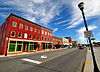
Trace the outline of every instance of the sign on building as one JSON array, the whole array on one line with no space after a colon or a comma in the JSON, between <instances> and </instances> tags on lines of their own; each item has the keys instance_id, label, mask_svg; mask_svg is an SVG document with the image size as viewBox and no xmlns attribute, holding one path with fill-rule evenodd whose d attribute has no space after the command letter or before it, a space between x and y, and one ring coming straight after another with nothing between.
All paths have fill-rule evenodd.
<instances>
[{"instance_id":1,"label":"sign on building","mask_svg":"<svg viewBox=\"0 0 100 72\"><path fill-rule=\"evenodd\" d=\"M93 33L92 35L92 31L84 31L84 37L87 38L92 37Z\"/></svg>"}]
</instances>

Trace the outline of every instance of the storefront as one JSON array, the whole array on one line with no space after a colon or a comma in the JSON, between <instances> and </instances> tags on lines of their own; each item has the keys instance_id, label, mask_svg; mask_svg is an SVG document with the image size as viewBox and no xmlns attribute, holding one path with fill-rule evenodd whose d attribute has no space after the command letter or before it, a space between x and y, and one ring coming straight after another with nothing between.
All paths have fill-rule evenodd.
<instances>
[{"instance_id":1,"label":"storefront","mask_svg":"<svg viewBox=\"0 0 100 72\"><path fill-rule=\"evenodd\" d=\"M21 41L14 41L10 40L8 46L8 54L10 54L14 53L12 54L17 53L27 52L31 52L38 51L40 47L40 43L41 42L35 42ZM42 44L41 47L42 45L42 50L51 49L52 47L52 43L41 43Z\"/></svg>"}]
</instances>

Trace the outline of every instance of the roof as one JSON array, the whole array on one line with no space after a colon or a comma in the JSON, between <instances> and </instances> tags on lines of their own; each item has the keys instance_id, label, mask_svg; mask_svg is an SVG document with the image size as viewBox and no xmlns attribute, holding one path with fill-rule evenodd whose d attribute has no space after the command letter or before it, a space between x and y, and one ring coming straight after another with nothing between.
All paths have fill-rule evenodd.
<instances>
[{"instance_id":1,"label":"roof","mask_svg":"<svg viewBox=\"0 0 100 72\"><path fill-rule=\"evenodd\" d=\"M9 15L9 17L12 16L16 17L23 20L28 22L34 25L44 28L48 30L53 31L53 30L47 28L35 23L26 19L19 16L12 13Z\"/></svg>"}]
</instances>

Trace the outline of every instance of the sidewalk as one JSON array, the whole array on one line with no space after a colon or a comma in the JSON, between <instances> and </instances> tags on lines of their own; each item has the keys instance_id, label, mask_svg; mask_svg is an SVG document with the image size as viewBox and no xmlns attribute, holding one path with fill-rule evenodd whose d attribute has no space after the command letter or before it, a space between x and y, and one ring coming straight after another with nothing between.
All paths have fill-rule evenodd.
<instances>
[{"instance_id":1,"label":"sidewalk","mask_svg":"<svg viewBox=\"0 0 100 72\"><path fill-rule=\"evenodd\" d=\"M91 50L87 49L87 53L86 60L84 66L84 71L82 72L93 72L93 67L94 69L93 64L92 56L91 51Z\"/></svg>"},{"instance_id":2,"label":"sidewalk","mask_svg":"<svg viewBox=\"0 0 100 72\"><path fill-rule=\"evenodd\" d=\"M4 57L17 56L26 55L30 54L34 54L42 52L54 51L57 50L66 49L68 48L62 48L58 49L53 49L49 50L51 49L47 50L40 51L32 52L26 52L18 54L13 54L5 56L6 55L0 55L0 57Z\"/></svg>"}]
</instances>

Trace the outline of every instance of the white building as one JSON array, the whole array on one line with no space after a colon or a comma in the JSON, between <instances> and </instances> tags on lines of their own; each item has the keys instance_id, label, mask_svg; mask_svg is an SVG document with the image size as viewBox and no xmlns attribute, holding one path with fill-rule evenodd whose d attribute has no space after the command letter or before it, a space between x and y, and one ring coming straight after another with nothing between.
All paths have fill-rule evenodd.
<instances>
[{"instance_id":1,"label":"white building","mask_svg":"<svg viewBox=\"0 0 100 72\"><path fill-rule=\"evenodd\" d=\"M63 45L70 45L69 40L65 38L62 38Z\"/></svg>"}]
</instances>

